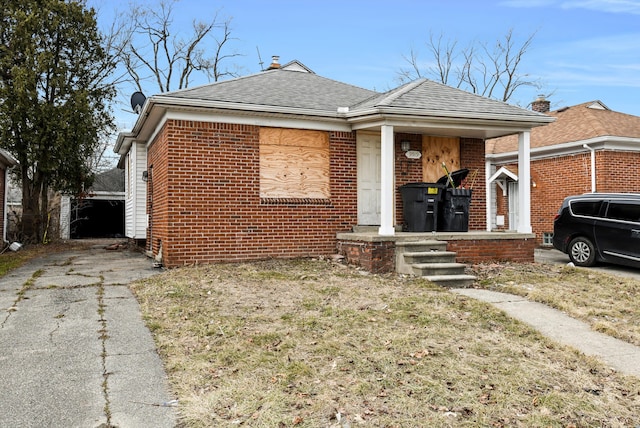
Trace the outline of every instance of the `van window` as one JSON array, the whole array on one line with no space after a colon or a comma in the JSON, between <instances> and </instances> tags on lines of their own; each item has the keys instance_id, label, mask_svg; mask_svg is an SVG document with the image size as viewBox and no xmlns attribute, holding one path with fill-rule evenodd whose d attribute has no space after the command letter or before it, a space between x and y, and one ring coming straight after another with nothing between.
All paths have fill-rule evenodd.
<instances>
[{"instance_id":1,"label":"van window","mask_svg":"<svg viewBox=\"0 0 640 428\"><path fill-rule=\"evenodd\" d=\"M575 215L594 217L598 216L603 201L573 201L570 206L572 213Z\"/></svg>"},{"instance_id":2,"label":"van window","mask_svg":"<svg viewBox=\"0 0 640 428\"><path fill-rule=\"evenodd\" d=\"M640 204L627 203L615 202L609 202L609 207L607 213L607 217L613 219L636 222L640 222Z\"/></svg>"}]
</instances>

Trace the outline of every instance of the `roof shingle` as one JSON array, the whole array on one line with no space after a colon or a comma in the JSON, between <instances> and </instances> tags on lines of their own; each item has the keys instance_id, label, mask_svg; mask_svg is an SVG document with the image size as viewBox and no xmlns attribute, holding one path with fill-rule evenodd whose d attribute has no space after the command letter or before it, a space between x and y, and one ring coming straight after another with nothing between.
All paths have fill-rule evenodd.
<instances>
[{"instance_id":1,"label":"roof shingle","mask_svg":"<svg viewBox=\"0 0 640 428\"><path fill-rule=\"evenodd\" d=\"M532 129L530 140L531 149L538 148L608 136L615 137L640 138L640 117L617 112L608 109L600 101L593 101L570 107L566 107L546 114L555 117L556 121L545 126ZM516 135L510 135L493 139L487 141L487 153L494 154L512 152L518 150L518 140Z\"/></svg>"}]
</instances>

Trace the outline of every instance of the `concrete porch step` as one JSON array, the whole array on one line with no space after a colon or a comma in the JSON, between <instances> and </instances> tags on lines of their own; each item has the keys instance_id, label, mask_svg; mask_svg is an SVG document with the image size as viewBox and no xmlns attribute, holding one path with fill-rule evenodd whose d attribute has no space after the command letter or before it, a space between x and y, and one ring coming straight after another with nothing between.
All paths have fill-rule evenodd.
<instances>
[{"instance_id":1,"label":"concrete porch step","mask_svg":"<svg viewBox=\"0 0 640 428\"><path fill-rule=\"evenodd\" d=\"M455 262L456 253L448 251L430 251L416 252L410 251L412 252L405 252L404 255L405 262L409 264L428 263L451 263Z\"/></svg>"},{"instance_id":2,"label":"concrete porch step","mask_svg":"<svg viewBox=\"0 0 640 428\"><path fill-rule=\"evenodd\" d=\"M466 267L464 264L452 262L448 262L444 263L418 263L412 264L413 272L418 276L426 277L427 276L440 276L463 275Z\"/></svg>"},{"instance_id":3,"label":"concrete porch step","mask_svg":"<svg viewBox=\"0 0 640 428\"><path fill-rule=\"evenodd\" d=\"M418 241L400 241L396 242L396 247L401 247L403 252L412 252L410 253L418 252L441 251L446 251L447 245L447 241L431 240L422 240Z\"/></svg>"},{"instance_id":4,"label":"concrete porch step","mask_svg":"<svg viewBox=\"0 0 640 428\"><path fill-rule=\"evenodd\" d=\"M425 276L424 278L440 286L448 288L466 288L472 285L476 278L471 275L462 274L460 275L439 275Z\"/></svg>"}]
</instances>

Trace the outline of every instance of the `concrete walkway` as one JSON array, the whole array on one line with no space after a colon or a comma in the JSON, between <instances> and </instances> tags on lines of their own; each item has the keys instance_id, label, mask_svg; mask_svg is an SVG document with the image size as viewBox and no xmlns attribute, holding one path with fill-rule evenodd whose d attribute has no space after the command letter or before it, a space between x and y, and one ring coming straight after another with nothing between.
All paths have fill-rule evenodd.
<instances>
[{"instance_id":1,"label":"concrete walkway","mask_svg":"<svg viewBox=\"0 0 640 428\"><path fill-rule=\"evenodd\" d=\"M529 301L523 297L493 291L477 289L452 289L453 292L490 303L497 308L502 310L509 315L531 326L544 335L562 344L568 345L587 355L600 358L603 362L621 373L634 376L640 378L640 347L628 343L591 330L588 324L572 318L562 312L539 303Z\"/></svg>"},{"instance_id":2,"label":"concrete walkway","mask_svg":"<svg viewBox=\"0 0 640 428\"><path fill-rule=\"evenodd\" d=\"M123 428L176 426L177 417L175 403L169 393L165 374L150 333L142 321L138 304L126 284L159 273L144 255L126 250L106 251L103 243L90 249L50 255L36 260L0 279L0 427L116 427Z\"/></svg>"}]
</instances>

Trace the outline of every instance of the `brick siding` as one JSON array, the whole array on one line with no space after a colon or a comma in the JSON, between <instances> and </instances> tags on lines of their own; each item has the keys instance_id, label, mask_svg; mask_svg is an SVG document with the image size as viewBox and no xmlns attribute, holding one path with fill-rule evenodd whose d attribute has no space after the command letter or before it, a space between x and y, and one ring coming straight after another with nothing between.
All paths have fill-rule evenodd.
<instances>
[{"instance_id":1,"label":"brick siding","mask_svg":"<svg viewBox=\"0 0 640 428\"><path fill-rule=\"evenodd\" d=\"M147 249L156 255L161 251L163 264L168 267L208 262L303 257L334 254L338 250L337 233L350 231L357 222L357 175L356 132L329 132L331 196L329 200L260 200L259 126L181 120L168 120L148 148L148 169L150 176L147 186L147 211L150 216L150 227L147 234ZM478 171L470 211L470 230L485 230L484 199L484 141L475 139L461 139L461 166ZM353 253L353 260L372 271L383 272L394 269L393 244L376 243L366 248L354 247L340 252ZM416 134L397 134L396 139L396 185L422 181L421 161L408 160L401 150L399 140L409 139L412 150L421 150L421 136ZM402 223L402 200L398 191L396 202L396 223Z\"/></svg>"},{"instance_id":2,"label":"brick siding","mask_svg":"<svg viewBox=\"0 0 640 428\"><path fill-rule=\"evenodd\" d=\"M326 203L318 204L303 200L261 203L259 177L259 126L245 125L169 120L150 146L148 152L148 165L152 167L152 178L149 182L149 211L153 219L148 243L156 255L162 242L163 263L168 267L203 262L302 257L332 254L336 252L336 233L348 231L357 223L356 155L355 132L329 132L331 197Z\"/></svg>"},{"instance_id":3,"label":"brick siding","mask_svg":"<svg viewBox=\"0 0 640 428\"><path fill-rule=\"evenodd\" d=\"M373 242L361 241L338 241L338 253L344 255L346 260L349 264L358 266L372 273L387 273L395 271L395 242L391 241L377 241Z\"/></svg>"},{"instance_id":4,"label":"brick siding","mask_svg":"<svg viewBox=\"0 0 640 428\"><path fill-rule=\"evenodd\" d=\"M587 152L573 155L531 161L531 177L536 186L531 188L531 218L532 230L536 235L536 242L541 246L543 233L553 233L553 221L564 198L568 196L591 192L591 154ZM615 151L596 151L596 192L640 192L640 153ZM498 187L497 194L497 215L505 215L505 224L508 223L508 198L502 196L502 190Z\"/></svg>"},{"instance_id":5,"label":"brick siding","mask_svg":"<svg viewBox=\"0 0 640 428\"><path fill-rule=\"evenodd\" d=\"M483 139L460 138L460 167L469 169L469 175L467 181L463 184L468 187L472 184L472 174L477 171L476 177L473 181L473 189L469 213L469 230L486 230L485 199L486 195L485 164L485 144ZM422 160L408 160L401 148L400 141L410 141L410 150L422 151L422 136L415 134L400 134L395 135L395 158L396 188L408 183L417 182L422 182ZM403 214L403 207L401 193L396 191L396 223L400 225L404 223ZM443 170L442 176L446 175Z\"/></svg>"},{"instance_id":6,"label":"brick siding","mask_svg":"<svg viewBox=\"0 0 640 428\"><path fill-rule=\"evenodd\" d=\"M499 262L506 261L528 263L534 262L534 251L537 246L536 239L501 239L455 240L448 240L447 250L456 252L456 261L460 263L470 263Z\"/></svg>"}]
</instances>

